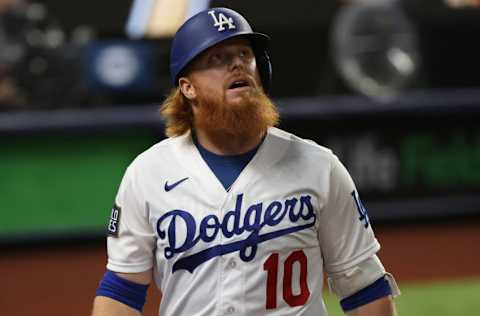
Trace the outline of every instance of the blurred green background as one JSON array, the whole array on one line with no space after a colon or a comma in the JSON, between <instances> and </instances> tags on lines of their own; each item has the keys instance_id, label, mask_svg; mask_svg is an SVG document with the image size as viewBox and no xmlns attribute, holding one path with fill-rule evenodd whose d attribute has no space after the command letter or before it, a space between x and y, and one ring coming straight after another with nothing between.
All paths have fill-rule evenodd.
<instances>
[{"instance_id":1,"label":"blurred green background","mask_svg":"<svg viewBox=\"0 0 480 316\"><path fill-rule=\"evenodd\" d=\"M399 284L402 294L395 299L397 310L399 315L412 316L461 316L475 316L480 314L480 279L468 279L466 280L443 281L420 283L419 284L411 283ZM337 316L344 315L340 308L336 298L329 294L326 294L326 304L331 316Z\"/></svg>"},{"instance_id":2,"label":"blurred green background","mask_svg":"<svg viewBox=\"0 0 480 316\"><path fill-rule=\"evenodd\" d=\"M108 218L120 180L127 166L137 155L155 142L152 133L144 130L117 132L86 134L60 133L0 139L0 145L3 149L0 158L0 190L2 197L2 219L0 223L0 238L6 240L31 235L44 236L53 235L63 235L64 239L75 234L102 234Z\"/></svg>"}]
</instances>

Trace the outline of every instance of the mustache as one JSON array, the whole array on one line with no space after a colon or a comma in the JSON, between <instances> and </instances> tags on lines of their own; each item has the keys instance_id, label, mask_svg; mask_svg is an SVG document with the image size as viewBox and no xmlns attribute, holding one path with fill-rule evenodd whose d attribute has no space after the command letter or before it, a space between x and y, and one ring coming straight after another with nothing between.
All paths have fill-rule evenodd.
<instances>
[{"instance_id":1,"label":"mustache","mask_svg":"<svg viewBox=\"0 0 480 316\"><path fill-rule=\"evenodd\" d=\"M227 87L237 80L243 80L247 81L248 85L255 88L255 90L259 90L260 86L256 79L254 74L253 74L244 67L246 66L240 66L235 70L233 71L231 75L227 78Z\"/></svg>"}]
</instances>

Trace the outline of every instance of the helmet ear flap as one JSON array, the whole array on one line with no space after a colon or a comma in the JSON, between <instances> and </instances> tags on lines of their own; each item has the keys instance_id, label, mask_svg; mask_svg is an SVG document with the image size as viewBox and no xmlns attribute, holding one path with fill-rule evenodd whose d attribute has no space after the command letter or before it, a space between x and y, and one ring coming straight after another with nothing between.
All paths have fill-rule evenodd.
<instances>
[{"instance_id":1,"label":"helmet ear flap","mask_svg":"<svg viewBox=\"0 0 480 316\"><path fill-rule=\"evenodd\" d=\"M272 75L272 66L270 58L266 50L256 50L255 53L257 67L260 75L264 92L268 94L269 93L271 89Z\"/></svg>"}]
</instances>

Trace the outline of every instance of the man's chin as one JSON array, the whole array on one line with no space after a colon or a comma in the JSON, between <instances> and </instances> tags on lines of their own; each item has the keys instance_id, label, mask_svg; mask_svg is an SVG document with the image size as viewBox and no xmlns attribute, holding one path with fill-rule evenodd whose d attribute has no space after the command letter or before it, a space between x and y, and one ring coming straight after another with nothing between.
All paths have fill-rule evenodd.
<instances>
[{"instance_id":1,"label":"man's chin","mask_svg":"<svg viewBox=\"0 0 480 316\"><path fill-rule=\"evenodd\" d=\"M253 93L252 91L248 90L244 89L246 90L232 92L228 93L228 91L225 95L225 104L230 108L235 108L244 107L248 105L246 104L252 103Z\"/></svg>"},{"instance_id":2,"label":"man's chin","mask_svg":"<svg viewBox=\"0 0 480 316\"><path fill-rule=\"evenodd\" d=\"M199 110L195 118L197 128L203 129L209 134L215 136L239 137L243 138L256 137L270 126L274 126L278 120L278 114L273 104L269 99L256 89L243 89L236 91L230 91L226 93L219 100L213 97L201 96Z\"/></svg>"}]
</instances>

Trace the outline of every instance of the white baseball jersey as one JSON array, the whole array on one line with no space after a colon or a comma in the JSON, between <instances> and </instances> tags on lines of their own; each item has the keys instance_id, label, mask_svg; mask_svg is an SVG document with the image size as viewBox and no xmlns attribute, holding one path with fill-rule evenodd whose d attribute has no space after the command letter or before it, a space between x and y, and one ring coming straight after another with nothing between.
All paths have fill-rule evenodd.
<instances>
[{"instance_id":1,"label":"white baseball jersey","mask_svg":"<svg viewBox=\"0 0 480 316\"><path fill-rule=\"evenodd\" d=\"M163 294L160 310L160 316L231 315L301 315L310 316L327 315L322 299L323 271L334 273L348 269L376 253L380 247L374 236L352 180L344 167L330 150L276 128L270 128L258 151L227 192L203 159L194 144L190 134L164 140L138 156L128 168L120 186L109 230L115 235L108 238L108 269L118 272L131 273L145 271L153 267L155 281Z\"/></svg>"}]
</instances>

